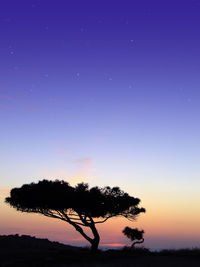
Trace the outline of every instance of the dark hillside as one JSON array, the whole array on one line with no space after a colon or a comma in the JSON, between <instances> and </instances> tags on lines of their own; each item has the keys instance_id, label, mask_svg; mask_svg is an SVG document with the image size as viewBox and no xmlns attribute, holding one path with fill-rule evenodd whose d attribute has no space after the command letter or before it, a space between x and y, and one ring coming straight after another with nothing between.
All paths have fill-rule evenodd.
<instances>
[{"instance_id":1,"label":"dark hillside","mask_svg":"<svg viewBox=\"0 0 200 267\"><path fill-rule=\"evenodd\" d=\"M91 254L90 250L85 248L80 248L49 241L48 239L41 239L29 236L21 235L23 236L15 235L4 236L0 236L0 267L12 267L16 266L25 267L68 267L66 266L75 267L122 267L120 266L129 267L171 267L175 267L179 266L184 267L200 267L200 250L198 249L188 250L190 249L182 250L167 250L159 252L151 252L147 249L138 249L130 250L128 247L121 250L114 250L100 251L96 254Z\"/></svg>"},{"instance_id":2,"label":"dark hillside","mask_svg":"<svg viewBox=\"0 0 200 267\"><path fill-rule=\"evenodd\" d=\"M5 266L46 266L45 264L51 261L56 258L58 254L62 254L67 255L74 253L80 250L78 247L74 247L69 245L65 245L57 242L52 242L47 239L42 239L29 236L25 235L20 236L18 235L2 235L0 238L0 267ZM51 266L56 266L55 264Z\"/></svg>"},{"instance_id":3,"label":"dark hillside","mask_svg":"<svg viewBox=\"0 0 200 267\"><path fill-rule=\"evenodd\" d=\"M38 238L26 235L21 235L20 237L17 233L16 235L1 235L0 238L0 248L3 249L19 249L17 250L24 249L28 249L26 250L33 249L37 250L40 249L77 249L79 248L68 245L65 245L58 242L52 242L47 239Z\"/></svg>"}]
</instances>

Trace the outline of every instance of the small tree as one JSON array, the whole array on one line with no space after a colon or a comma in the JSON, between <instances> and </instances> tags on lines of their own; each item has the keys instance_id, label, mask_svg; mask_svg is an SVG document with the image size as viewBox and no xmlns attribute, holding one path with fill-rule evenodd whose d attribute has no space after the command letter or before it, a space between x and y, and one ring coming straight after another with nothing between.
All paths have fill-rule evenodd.
<instances>
[{"instance_id":1,"label":"small tree","mask_svg":"<svg viewBox=\"0 0 200 267\"><path fill-rule=\"evenodd\" d=\"M133 248L136 245L134 244L139 244L144 242L144 240L143 236L144 232L143 230L139 230L136 228L125 227L123 231L122 231L124 234L126 236L132 241L135 241L135 242L132 243L131 247ZM135 240L137 240L136 242Z\"/></svg>"},{"instance_id":2,"label":"small tree","mask_svg":"<svg viewBox=\"0 0 200 267\"><path fill-rule=\"evenodd\" d=\"M12 189L10 193L10 197L7 197L5 201L18 210L24 212L28 212L39 213L52 218L56 218L66 222L73 226L91 245L91 251L97 251L100 239L100 237L96 227L97 224L105 222L110 218L120 216L133 220L142 212L146 209L138 207L140 199L129 196L128 194L124 192L118 187L106 187L102 188L96 187L89 189L88 184L81 183L74 187L70 186L67 182L57 180L55 181L43 180L36 183L26 184L19 188ZM84 229L88 228L91 230L92 237L87 234Z\"/></svg>"}]
</instances>

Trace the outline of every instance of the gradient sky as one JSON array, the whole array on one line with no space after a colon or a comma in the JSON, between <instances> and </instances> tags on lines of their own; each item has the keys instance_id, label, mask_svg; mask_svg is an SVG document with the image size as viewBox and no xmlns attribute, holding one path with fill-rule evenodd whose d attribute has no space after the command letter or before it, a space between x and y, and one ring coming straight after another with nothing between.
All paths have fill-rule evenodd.
<instances>
[{"instance_id":1,"label":"gradient sky","mask_svg":"<svg viewBox=\"0 0 200 267\"><path fill-rule=\"evenodd\" d=\"M140 198L147 211L134 223L120 219L105 223L99 227L102 238L101 245L110 244L126 244L130 242L120 233L126 225L145 229L145 245L150 248L179 247L192 247L199 246L200 232L200 176L200 47L200 0L166 0L161 1L147 0L100 0L66 0L2 0L0 4L0 135L0 198L1 202L0 209L0 234L29 234L73 244L86 244L71 227L58 221L33 214L21 214L2 202L9 193L10 188L41 179L64 179L73 185L81 181L87 182L92 186L117 185L130 194Z\"/></svg>"}]
</instances>

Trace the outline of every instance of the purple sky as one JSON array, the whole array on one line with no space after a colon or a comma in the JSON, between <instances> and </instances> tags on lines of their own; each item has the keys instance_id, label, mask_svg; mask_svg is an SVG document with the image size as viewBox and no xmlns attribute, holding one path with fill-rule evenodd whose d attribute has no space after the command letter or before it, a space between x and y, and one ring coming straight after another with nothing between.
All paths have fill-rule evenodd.
<instances>
[{"instance_id":1,"label":"purple sky","mask_svg":"<svg viewBox=\"0 0 200 267\"><path fill-rule=\"evenodd\" d=\"M176 199L183 199L199 193L195 190L199 187L200 133L199 117L200 113L200 0L151 1L147 0L118 1L44 0L2 0L0 4L0 119L1 123L0 140L1 145L0 158L2 165L0 187L7 188L44 178L68 178L75 182L81 179L95 185L118 185L132 194L142 198L146 201L143 205L147 204L155 189L159 192L165 191L170 197L171 189L175 190Z\"/></svg>"}]
</instances>

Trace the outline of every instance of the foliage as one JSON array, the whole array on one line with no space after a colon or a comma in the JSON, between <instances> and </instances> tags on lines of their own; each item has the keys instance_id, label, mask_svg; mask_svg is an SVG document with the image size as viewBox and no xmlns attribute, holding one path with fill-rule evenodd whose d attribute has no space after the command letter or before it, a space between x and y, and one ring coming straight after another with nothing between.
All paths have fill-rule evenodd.
<instances>
[{"instance_id":1,"label":"foliage","mask_svg":"<svg viewBox=\"0 0 200 267\"><path fill-rule=\"evenodd\" d=\"M136 244L143 243L144 241L144 240L143 236L144 232L143 230L139 230L136 228L125 227L123 231L122 231L126 237L127 236L131 241L134 241L136 242L133 242L132 247ZM136 241L134 240L138 240Z\"/></svg>"},{"instance_id":2,"label":"foliage","mask_svg":"<svg viewBox=\"0 0 200 267\"><path fill-rule=\"evenodd\" d=\"M6 202L18 210L24 212L28 212L39 213L49 217L56 218L69 223L88 241L92 244L92 249L97 250L100 238L95 225L99 223L102 223L113 217L122 216L134 221L141 212L145 212L145 209L138 207L140 199L129 196L128 194L124 192L118 187L107 187L101 188L96 186L89 189L89 184L81 183L74 187L70 186L67 182L57 180L55 181L43 180L36 183L26 184L19 188L11 189L10 196L6 198ZM83 227L90 228L93 238L91 237L83 231Z\"/></svg>"}]
</instances>

